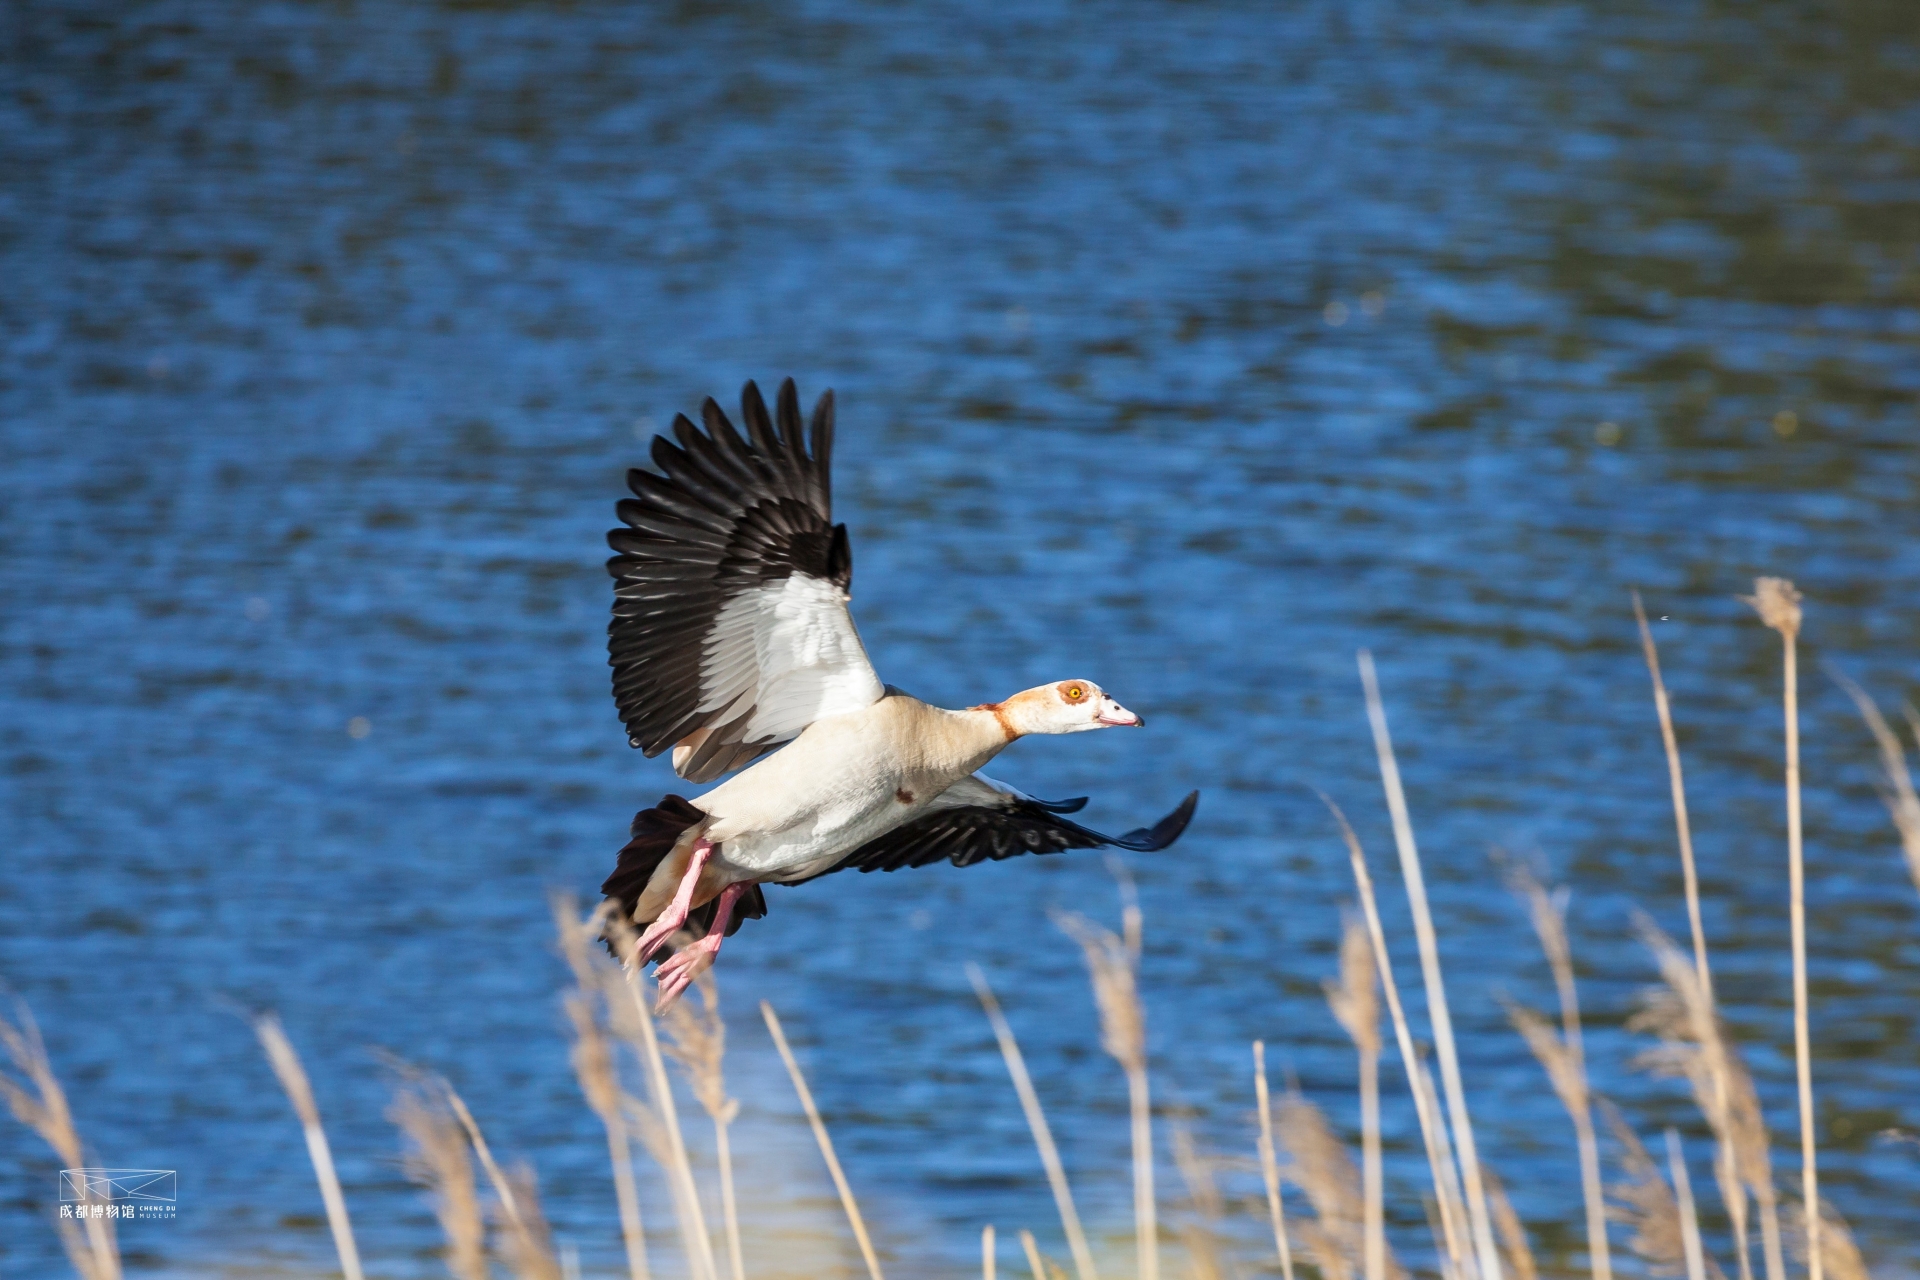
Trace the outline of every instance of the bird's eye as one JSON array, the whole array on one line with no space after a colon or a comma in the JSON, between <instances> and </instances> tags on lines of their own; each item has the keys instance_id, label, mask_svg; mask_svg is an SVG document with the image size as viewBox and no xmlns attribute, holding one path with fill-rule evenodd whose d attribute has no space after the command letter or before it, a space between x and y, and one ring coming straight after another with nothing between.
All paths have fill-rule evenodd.
<instances>
[{"instance_id":1,"label":"bird's eye","mask_svg":"<svg viewBox=\"0 0 1920 1280\"><path fill-rule=\"evenodd\" d=\"M1065 696L1068 701L1076 701L1081 700L1084 696L1084 689L1076 684L1068 687L1065 691Z\"/></svg>"}]
</instances>

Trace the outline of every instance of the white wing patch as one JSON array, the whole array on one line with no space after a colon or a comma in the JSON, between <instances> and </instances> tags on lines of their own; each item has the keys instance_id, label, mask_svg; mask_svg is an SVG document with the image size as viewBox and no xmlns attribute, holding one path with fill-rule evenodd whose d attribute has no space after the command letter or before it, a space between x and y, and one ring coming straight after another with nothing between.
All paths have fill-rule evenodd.
<instances>
[{"instance_id":1,"label":"white wing patch","mask_svg":"<svg viewBox=\"0 0 1920 1280\"><path fill-rule=\"evenodd\" d=\"M723 724L751 712L751 718L732 738L746 743L786 741L817 720L869 707L884 696L884 688L872 667L846 607L846 597L832 582L797 573L735 595L720 611L704 645L701 710L720 713L715 723Z\"/></svg>"}]
</instances>

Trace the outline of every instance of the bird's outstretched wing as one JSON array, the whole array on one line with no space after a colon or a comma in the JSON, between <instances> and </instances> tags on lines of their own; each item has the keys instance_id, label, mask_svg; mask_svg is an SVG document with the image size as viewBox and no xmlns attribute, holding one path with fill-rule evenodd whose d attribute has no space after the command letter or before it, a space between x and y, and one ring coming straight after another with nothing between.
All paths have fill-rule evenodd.
<instances>
[{"instance_id":1,"label":"bird's outstretched wing","mask_svg":"<svg viewBox=\"0 0 1920 1280\"><path fill-rule=\"evenodd\" d=\"M1112 846L1135 851L1157 851L1173 843L1186 828L1197 806L1198 792L1192 792L1171 812L1150 827L1137 829L1115 838L1067 820L1062 814L1078 811L1085 798L1062 802L1040 801L977 773L948 789L924 814L861 846L829 870L889 871L947 861L961 867L1023 855Z\"/></svg>"},{"instance_id":2,"label":"bird's outstretched wing","mask_svg":"<svg viewBox=\"0 0 1920 1280\"><path fill-rule=\"evenodd\" d=\"M794 736L816 719L861 709L884 695L847 610L852 565L846 527L832 524L830 470L835 405L831 390L820 398L804 433L795 385L789 378L777 393L777 427L753 381L742 389L743 437L711 398L703 403L704 434L683 415L674 418L672 440L656 435L650 456L661 474L634 468L626 477L634 496L617 504L622 527L608 532L615 592L609 644L615 699L631 745L653 756L673 746L675 772L695 782L709 781Z\"/></svg>"}]
</instances>

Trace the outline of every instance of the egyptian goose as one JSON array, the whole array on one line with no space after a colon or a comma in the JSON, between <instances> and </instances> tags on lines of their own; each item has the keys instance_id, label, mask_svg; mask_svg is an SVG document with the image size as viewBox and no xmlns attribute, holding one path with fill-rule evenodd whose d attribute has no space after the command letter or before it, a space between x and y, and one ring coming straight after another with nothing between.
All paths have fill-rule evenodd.
<instances>
[{"instance_id":1,"label":"egyptian goose","mask_svg":"<svg viewBox=\"0 0 1920 1280\"><path fill-rule=\"evenodd\" d=\"M653 471L629 470L608 566L616 585L609 640L614 696L631 745L652 757L670 748L676 774L700 784L743 770L691 801L674 794L638 814L603 892L642 932L628 962L641 966L661 952L659 1006L671 1004L742 923L766 915L761 884L794 884L839 870L888 871L946 860L963 867L988 860L1110 845L1143 852L1164 849L1184 831L1197 805L1197 791L1154 825L1112 838L1065 819L1086 801L1043 802L976 772L1018 737L1142 725L1141 719L1088 679L1065 679L960 711L935 707L880 683L847 610L852 564L847 528L831 519L830 458L834 426L834 394L821 395L804 434L795 385L783 382L772 418L754 382L743 387L744 439L711 398L703 404L704 434L683 415L652 446ZM682 928L701 936L668 945Z\"/></svg>"}]
</instances>

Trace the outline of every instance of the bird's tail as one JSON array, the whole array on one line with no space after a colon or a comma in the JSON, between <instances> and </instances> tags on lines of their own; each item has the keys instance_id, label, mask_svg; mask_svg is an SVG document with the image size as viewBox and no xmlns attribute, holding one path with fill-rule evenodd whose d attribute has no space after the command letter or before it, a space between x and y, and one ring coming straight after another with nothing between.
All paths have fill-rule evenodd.
<instances>
[{"instance_id":1,"label":"bird's tail","mask_svg":"<svg viewBox=\"0 0 1920 1280\"><path fill-rule=\"evenodd\" d=\"M631 822L629 842L619 851L616 868L600 887L603 895L618 902L620 918L641 926L651 921L634 921L633 914L654 873L674 848L683 833L709 816L682 797L670 793L654 807L639 811ZM754 885L737 903L726 934L730 937L745 919L763 918L767 910L760 886ZM711 927L715 903L709 902L691 911L685 928L702 935ZM671 942L654 955L657 960L673 953ZM616 959L621 959L611 938L603 938Z\"/></svg>"}]
</instances>

